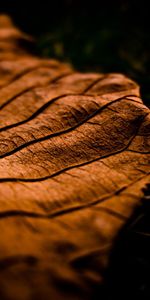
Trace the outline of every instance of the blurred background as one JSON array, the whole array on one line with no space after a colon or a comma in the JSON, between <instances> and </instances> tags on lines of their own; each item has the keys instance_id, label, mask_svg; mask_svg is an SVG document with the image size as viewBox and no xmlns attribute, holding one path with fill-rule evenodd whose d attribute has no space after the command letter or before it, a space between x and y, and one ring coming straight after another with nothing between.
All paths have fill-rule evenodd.
<instances>
[{"instance_id":1,"label":"blurred background","mask_svg":"<svg viewBox=\"0 0 150 300\"><path fill-rule=\"evenodd\" d=\"M24 0L19 1L15 0L6 0L0 2L0 12L9 14L13 17L15 22L26 32L35 36L37 40L37 49L38 53L46 57L56 58L60 60L69 62L77 69L83 71L110 72L122 72L138 82L141 87L141 92L144 102L150 106L150 47L149 10L146 1L119 0L115 1L102 0L97 1L93 0L89 1L79 0L52 0L54 1L44 0L40 1Z\"/></svg>"}]
</instances>

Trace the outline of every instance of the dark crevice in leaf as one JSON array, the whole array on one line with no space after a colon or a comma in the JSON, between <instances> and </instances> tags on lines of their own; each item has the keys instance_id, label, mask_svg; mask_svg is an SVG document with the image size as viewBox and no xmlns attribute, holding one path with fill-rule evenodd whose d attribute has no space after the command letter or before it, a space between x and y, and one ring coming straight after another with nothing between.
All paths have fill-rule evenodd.
<instances>
[{"instance_id":1,"label":"dark crevice in leaf","mask_svg":"<svg viewBox=\"0 0 150 300\"><path fill-rule=\"evenodd\" d=\"M132 298L137 299L146 300L150 299L150 184L147 184L143 190L144 194L143 198L141 202L141 206L137 208L133 215L127 223L124 228L120 233L118 237L111 256L109 272L106 275L106 287L106 291L109 290L108 299L130 299Z\"/></svg>"}]
</instances>

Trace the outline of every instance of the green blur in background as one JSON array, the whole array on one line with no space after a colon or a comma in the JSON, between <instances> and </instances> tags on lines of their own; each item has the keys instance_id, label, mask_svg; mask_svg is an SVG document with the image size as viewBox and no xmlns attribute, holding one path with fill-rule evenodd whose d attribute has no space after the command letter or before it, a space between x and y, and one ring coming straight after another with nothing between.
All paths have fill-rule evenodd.
<instances>
[{"instance_id":1,"label":"green blur in background","mask_svg":"<svg viewBox=\"0 0 150 300\"><path fill-rule=\"evenodd\" d=\"M39 1L11 1L5 0L5 2L0 4L0 10L7 13L11 14L15 21L22 29L36 37L38 48L38 53L46 57L54 58L71 63L77 69L82 71L111 72L122 72L138 82L141 87L141 92L143 100L147 105L150 105L150 50L149 17L149 9L145 1L119 0L121 1L85 1L79 0L45 1L47 0Z\"/></svg>"}]
</instances>

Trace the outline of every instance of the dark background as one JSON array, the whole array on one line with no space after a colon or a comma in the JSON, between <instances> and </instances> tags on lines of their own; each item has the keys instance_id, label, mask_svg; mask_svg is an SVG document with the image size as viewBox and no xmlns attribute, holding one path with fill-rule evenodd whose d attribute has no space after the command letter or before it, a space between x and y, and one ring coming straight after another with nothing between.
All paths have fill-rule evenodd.
<instances>
[{"instance_id":1,"label":"dark background","mask_svg":"<svg viewBox=\"0 0 150 300\"><path fill-rule=\"evenodd\" d=\"M150 93L150 75L148 71L150 68L150 50L149 17L149 9L146 1L134 1L130 0L110 1L104 0L97 1L93 0L89 1L75 0L31 1L4 0L0 4L0 12L8 13L12 16L17 24L25 31L35 36L37 39L38 52L45 56L57 58L63 61L69 61L79 70L85 71L112 72L123 72L138 82L141 87L141 92L144 102L148 104Z\"/></svg>"}]
</instances>

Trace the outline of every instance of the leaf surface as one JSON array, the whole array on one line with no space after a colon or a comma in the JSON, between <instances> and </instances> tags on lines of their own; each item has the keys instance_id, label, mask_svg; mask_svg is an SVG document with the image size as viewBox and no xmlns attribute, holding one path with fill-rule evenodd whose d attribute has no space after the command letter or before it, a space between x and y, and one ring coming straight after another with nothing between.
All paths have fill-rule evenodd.
<instances>
[{"instance_id":1,"label":"leaf surface","mask_svg":"<svg viewBox=\"0 0 150 300\"><path fill-rule=\"evenodd\" d=\"M21 47L21 41L28 41L28 37L13 26L9 18L1 15L0 20L0 226L1 236L0 259L0 293L1 299L14 299L18 300L39 299L93 299L93 294L96 288L102 286L106 271L109 267L109 259L117 237L124 226L140 203L143 196L143 189L150 180L149 170L150 156L149 132L150 124L150 117L149 110L143 103L140 97L138 85L126 76L119 74L98 74L90 73L84 74L74 71L71 66L53 60L43 59L30 54L26 49Z\"/></svg>"}]
</instances>

